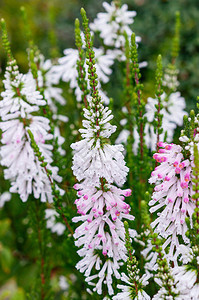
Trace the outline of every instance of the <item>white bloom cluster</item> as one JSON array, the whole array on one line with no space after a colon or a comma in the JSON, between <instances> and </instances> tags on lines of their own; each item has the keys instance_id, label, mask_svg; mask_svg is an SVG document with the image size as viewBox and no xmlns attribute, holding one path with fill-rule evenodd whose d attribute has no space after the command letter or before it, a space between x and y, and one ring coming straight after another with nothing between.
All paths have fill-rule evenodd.
<instances>
[{"instance_id":1,"label":"white bloom cluster","mask_svg":"<svg viewBox=\"0 0 199 300\"><path fill-rule=\"evenodd\" d=\"M163 132L160 136L160 140L164 141L165 134L167 134L167 142L172 142L174 131L177 126L182 126L183 122L183 116L188 114L184 110L186 106L185 99L181 96L180 92L170 93L169 98L164 92L161 97L161 102L163 106L159 113L163 115L162 124ZM157 137L154 131L154 127L150 124L154 119L156 108L154 106L158 104L158 100L149 97L147 101L146 107L146 112L145 116L148 122L145 129L146 137L145 135L146 143L147 147L152 150L156 150L156 143Z\"/></svg>"},{"instance_id":2,"label":"white bloom cluster","mask_svg":"<svg viewBox=\"0 0 199 300\"><path fill-rule=\"evenodd\" d=\"M45 61L44 57L43 55L39 55L38 62L39 60L38 80L38 84L40 88L44 88L44 96L48 103L53 113L57 114L57 107L56 102L60 104L61 105L65 105L66 101L64 97L62 95L62 89L55 86L57 83L56 77L54 76L53 67L51 60L49 59Z\"/></svg>"},{"instance_id":3,"label":"white bloom cluster","mask_svg":"<svg viewBox=\"0 0 199 300\"><path fill-rule=\"evenodd\" d=\"M66 228L66 227L63 223L59 222L56 221L56 217L58 217L59 216L57 212L53 209L46 209L45 212L45 217L47 221L47 228L49 228L50 229L52 233L57 233L58 235L62 235L64 232Z\"/></svg>"},{"instance_id":4,"label":"white bloom cluster","mask_svg":"<svg viewBox=\"0 0 199 300\"><path fill-rule=\"evenodd\" d=\"M163 107L159 113L163 115L162 121L162 125L163 131L160 135L160 140L164 140L166 134L166 137L167 142L172 142L174 131L177 126L182 126L183 122L183 116L188 114L184 110L186 106L185 101L183 97L181 97L180 92L171 93L168 98L164 92L161 97L161 102ZM145 141L147 148L151 149L152 151L156 150L157 135L154 131L154 127L152 123L154 119L156 108L154 106L158 104L158 100L153 98L149 97L146 104L145 108L146 112L144 116L147 118L147 122L145 126ZM116 143L127 143L127 140L130 133L128 129L123 129L116 140ZM137 131L137 127L135 125L133 133L134 137L133 151L136 155L138 149L139 139L139 135ZM121 124L125 124L124 119Z\"/></svg>"},{"instance_id":5,"label":"white bloom cluster","mask_svg":"<svg viewBox=\"0 0 199 300\"><path fill-rule=\"evenodd\" d=\"M100 36L103 40L105 45L112 46L116 48L120 48L124 46L125 42L124 33L126 33L129 37L132 35L132 31L129 26L131 24L135 21L133 19L136 15L136 11L128 11L128 6L125 4L120 7L117 6L113 0L110 4L106 2L103 2L103 6L106 12L97 14L97 17L91 25L90 23L90 28L95 32L99 32ZM140 37L137 37L136 42L140 41Z\"/></svg>"},{"instance_id":6,"label":"white bloom cluster","mask_svg":"<svg viewBox=\"0 0 199 300\"><path fill-rule=\"evenodd\" d=\"M60 276L59 279L59 285L60 289L65 291L68 290L69 286L69 283L67 281L65 276Z\"/></svg>"},{"instance_id":7,"label":"white bloom cluster","mask_svg":"<svg viewBox=\"0 0 199 300\"><path fill-rule=\"evenodd\" d=\"M78 85L77 61L79 58L78 50L74 49L65 49L64 52L65 56L59 59L59 64L52 67L52 73L55 83L58 83L61 78L65 82L69 82L71 89L75 89L75 94L77 99L80 103L82 93ZM99 93L104 100L105 103L108 104L109 100L105 93L102 91L100 83L107 83L112 72L111 67L113 65L115 56L112 54L104 54L104 51L101 49L94 48L96 63L96 71L98 75L99 81L98 85ZM86 62L84 66L87 71L88 68L88 64L87 66ZM89 85L87 88L90 89Z\"/></svg>"},{"instance_id":8,"label":"white bloom cluster","mask_svg":"<svg viewBox=\"0 0 199 300\"><path fill-rule=\"evenodd\" d=\"M9 192L5 192L1 194L0 197L0 207L1 209L4 205L6 201L7 202L10 201L11 197L11 194Z\"/></svg>"},{"instance_id":9,"label":"white bloom cluster","mask_svg":"<svg viewBox=\"0 0 199 300\"><path fill-rule=\"evenodd\" d=\"M198 113L196 117L195 115L194 123L194 127L195 127L193 135L191 138L186 135L184 130L181 131L181 135L179 139L184 145L185 150L189 151L192 156L194 153L194 144L196 144L198 148L198 152L199 150L199 115ZM189 116L188 120L189 124L191 123L191 119Z\"/></svg>"},{"instance_id":10,"label":"white bloom cluster","mask_svg":"<svg viewBox=\"0 0 199 300\"><path fill-rule=\"evenodd\" d=\"M169 88L170 90L175 91L176 91L177 87L179 86L179 82L177 78L179 71L173 66L171 65L167 68L166 68L163 80L163 86L165 86Z\"/></svg>"},{"instance_id":11,"label":"white bloom cluster","mask_svg":"<svg viewBox=\"0 0 199 300\"><path fill-rule=\"evenodd\" d=\"M170 243L170 249L167 257L173 261L176 257L172 254L179 245L178 235L181 235L185 243L188 243L188 239L185 234L187 230L187 226L184 218L188 215L191 219L195 206L192 196L193 193L191 179L192 178L191 163L190 159L184 159L182 152L182 148L178 145L172 144L168 144L160 142L159 145L159 153L155 153L153 157L160 163L151 174L151 178L149 179L149 183L154 183L156 184L152 198L148 205L152 206L149 211L152 213L158 210L158 216L156 220L152 222L151 226L156 227L155 231L165 238L166 240L163 246L163 249L167 247ZM160 211L163 207L164 209Z\"/></svg>"},{"instance_id":12,"label":"white bloom cluster","mask_svg":"<svg viewBox=\"0 0 199 300\"><path fill-rule=\"evenodd\" d=\"M102 293L102 283L107 284L109 294L113 295L112 280L112 275L119 279L120 277L118 270L122 262L127 259L125 245L125 232L122 218L133 220L133 216L129 215L130 206L124 202L125 197L131 195L131 190L122 190L112 184L115 183L120 186L125 182L128 170L125 165L124 158L121 152L123 149L122 145L115 146L107 144L107 138L117 129L108 122L113 118L111 112L108 108L104 108L101 101L97 104L91 99L89 99L89 109L84 109L84 115L85 119L83 122L84 129L80 129L82 140L71 145L74 152L73 165L72 170L80 183L73 186L77 191L77 198L75 202L80 216L73 218L73 222L83 222L76 230L74 236L77 239L75 243L81 248L77 253L84 258L76 265L80 272L85 272L86 280L90 285L95 285L94 289L100 294ZM94 267L98 273L94 275L90 275ZM96 286L92 281L98 278Z\"/></svg>"},{"instance_id":13,"label":"white bloom cluster","mask_svg":"<svg viewBox=\"0 0 199 300\"><path fill-rule=\"evenodd\" d=\"M18 68L15 64L15 62L11 62L6 71L4 83L5 91L0 94L4 98L0 102L0 116L2 120L0 127L3 133L1 141L3 145L0 150L1 160L1 165L7 167L4 171L5 179L9 179L11 182L10 192L19 193L21 200L26 201L31 193L33 193L35 198L41 197L41 201L52 200L51 186L47 176L40 164L32 149L27 131L29 129L33 134L35 140L47 163L48 163L47 168L52 171L52 177L59 182L61 178L57 174L58 168L49 166L52 161L52 146L45 141L52 139L52 135L48 133L50 129L49 120L44 117L31 114L38 111L40 106L46 105L46 101L44 101L42 96L36 89L35 81L30 73L23 75L19 73Z\"/></svg>"},{"instance_id":14,"label":"white bloom cluster","mask_svg":"<svg viewBox=\"0 0 199 300\"><path fill-rule=\"evenodd\" d=\"M92 179L92 184L95 186L100 186L99 178L105 178L108 183L112 183L114 182L118 185L123 185L126 180L128 169L125 165L124 158L123 154L121 153L124 149L122 145L112 145L106 144L102 145L104 139L109 138L112 133L116 131L116 126L111 125L109 122L113 117L110 110L106 107L105 109L101 103L98 104L98 111L95 113L94 106L90 97L89 103L90 105L90 110L84 108L84 116L86 120L83 120L84 129L79 129L83 139L76 143L71 146L75 151L73 159L73 165L72 169L75 175L79 181L84 180L86 186ZM96 118L99 118L97 126L96 123Z\"/></svg>"},{"instance_id":15,"label":"white bloom cluster","mask_svg":"<svg viewBox=\"0 0 199 300\"><path fill-rule=\"evenodd\" d=\"M172 274L175 280L175 283L179 293L178 297L175 299L180 300L195 300L199 299L199 285L197 277L198 272L198 268L196 267L196 260L197 262L197 266L199 265L199 257L195 256L194 252L198 252L198 246L191 247L183 245L178 246L178 254L182 254L181 258L183 265L181 266L177 266L172 269Z\"/></svg>"},{"instance_id":16,"label":"white bloom cluster","mask_svg":"<svg viewBox=\"0 0 199 300\"><path fill-rule=\"evenodd\" d=\"M58 103L62 106L66 104L66 100L65 99L62 95L62 89L55 86L57 84L57 80L55 75L54 74L53 69L53 65L50 59L49 59L45 61L44 57L41 53L38 57L35 57L35 61L39 67L38 72L38 87L44 89L44 96L53 114L53 120L57 121L56 122L56 125L54 131L54 138L58 139L59 150L58 148L60 154L64 156L65 152L61 147L65 140L61 135L60 130L57 124L60 120L62 122L66 122L68 121L68 117L63 115L58 115L58 110L57 103Z\"/></svg>"},{"instance_id":17,"label":"white bloom cluster","mask_svg":"<svg viewBox=\"0 0 199 300\"><path fill-rule=\"evenodd\" d=\"M127 284L125 285L117 285L117 288L121 290L123 290L113 297L113 300L131 300L132 298L131 293L131 285L129 277L126 274L122 273L121 276L121 280ZM138 292L138 294L132 299L138 300L150 300L150 296L142 289L141 288ZM139 279L139 285L143 287L147 285L148 285L148 280L150 277L150 276L145 274L140 278ZM138 281L138 278L137 279Z\"/></svg>"}]
</instances>

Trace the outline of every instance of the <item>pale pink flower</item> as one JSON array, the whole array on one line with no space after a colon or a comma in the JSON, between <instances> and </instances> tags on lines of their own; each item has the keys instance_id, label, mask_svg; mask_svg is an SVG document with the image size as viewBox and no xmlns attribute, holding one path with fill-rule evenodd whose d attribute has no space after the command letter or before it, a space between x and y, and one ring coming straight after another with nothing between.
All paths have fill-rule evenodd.
<instances>
[{"instance_id":1,"label":"pale pink flower","mask_svg":"<svg viewBox=\"0 0 199 300\"><path fill-rule=\"evenodd\" d=\"M149 183L155 183L155 186L151 201L149 203L151 213L158 211L158 216L155 221L153 221L151 225L160 235L166 239L163 248L166 248L170 243L170 249L168 255L169 259L173 259L173 254L175 250L179 245L178 236L181 235L185 243L188 243L188 239L185 234L187 230L187 226L184 218L188 216L191 218L195 207L192 197L192 193L193 195L191 179L192 178L191 163L190 159L184 159L181 146L173 144L170 144L159 142L159 152L154 154L154 158L160 165L156 167L151 176Z\"/></svg>"}]
</instances>

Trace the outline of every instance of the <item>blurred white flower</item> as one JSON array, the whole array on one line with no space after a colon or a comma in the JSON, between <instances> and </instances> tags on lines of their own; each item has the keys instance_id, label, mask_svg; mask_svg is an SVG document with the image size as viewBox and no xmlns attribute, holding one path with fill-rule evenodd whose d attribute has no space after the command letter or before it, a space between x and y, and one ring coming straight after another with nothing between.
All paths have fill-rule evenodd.
<instances>
[{"instance_id":1,"label":"blurred white flower","mask_svg":"<svg viewBox=\"0 0 199 300\"><path fill-rule=\"evenodd\" d=\"M45 212L45 217L47 221L47 228L49 228L50 229L52 233L57 233L58 235L62 235L64 232L66 228L64 224L60 222L57 222L55 218L59 216L57 212L53 209L46 209Z\"/></svg>"},{"instance_id":2,"label":"blurred white flower","mask_svg":"<svg viewBox=\"0 0 199 300\"><path fill-rule=\"evenodd\" d=\"M0 208L2 208L6 202L10 201L11 197L11 193L7 192L5 192L1 194L0 197Z\"/></svg>"},{"instance_id":3,"label":"blurred white flower","mask_svg":"<svg viewBox=\"0 0 199 300\"><path fill-rule=\"evenodd\" d=\"M74 49L65 49L64 52L65 56L59 59L59 65L53 66L52 69L52 73L54 77L57 84L61 78L64 81L69 83L71 89L75 89L75 93L77 101L81 101L81 97L82 93L78 85L78 79L77 81L78 76L77 67L77 61L79 57L78 50ZM99 93L104 100L105 103L108 104L109 100L105 93L101 88L101 83L106 83L109 81L109 77L112 73L111 67L114 62L114 55L110 54L104 54L104 51L101 49L94 48L96 63L96 70L98 75L99 83L98 87L99 89ZM88 64L87 66L86 62L84 66L87 71L88 68ZM88 89L90 88L88 84Z\"/></svg>"},{"instance_id":4,"label":"blurred white flower","mask_svg":"<svg viewBox=\"0 0 199 300\"><path fill-rule=\"evenodd\" d=\"M135 21L133 19L136 15L136 11L128 11L128 6L125 4L120 7L117 6L113 0L110 4L106 2L103 2L103 6L106 12L102 13L98 13L96 18L93 23L90 24L90 28L95 32L99 32L100 36L103 40L105 45L114 47L119 48L124 46L125 42L124 33L126 32L130 38L132 31L129 26L131 24ZM140 37L136 37L136 42L140 41Z\"/></svg>"}]
</instances>

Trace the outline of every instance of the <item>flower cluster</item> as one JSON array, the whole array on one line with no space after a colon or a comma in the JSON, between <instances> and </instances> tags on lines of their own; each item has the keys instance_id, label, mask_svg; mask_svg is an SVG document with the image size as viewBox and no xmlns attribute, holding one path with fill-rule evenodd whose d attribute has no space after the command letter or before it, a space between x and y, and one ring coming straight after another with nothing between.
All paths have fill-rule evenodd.
<instances>
[{"instance_id":1,"label":"flower cluster","mask_svg":"<svg viewBox=\"0 0 199 300\"><path fill-rule=\"evenodd\" d=\"M53 65L50 59L46 60L42 54L38 54L35 58L35 62L37 65L38 69L37 76L38 88L44 92L44 97L52 113L53 122L55 123L54 125L53 135L56 140L57 138L58 146L59 146L58 150L61 155L65 155L65 151L62 149L62 145L65 141L65 140L61 135L60 130L58 124L59 126L60 120L61 122L65 122L69 121L67 116L58 114L58 104L62 106L66 105L66 101L65 99L62 95L62 89L54 85L58 84L57 83L57 80L53 70Z\"/></svg>"},{"instance_id":2,"label":"flower cluster","mask_svg":"<svg viewBox=\"0 0 199 300\"><path fill-rule=\"evenodd\" d=\"M62 235L64 232L66 228L66 226L60 222L57 222L56 219L56 217L60 216L58 214L54 209L49 209L49 208L45 210L45 217L47 221L46 223L47 227L48 228L50 229L52 233L57 233L57 235Z\"/></svg>"},{"instance_id":3,"label":"flower cluster","mask_svg":"<svg viewBox=\"0 0 199 300\"><path fill-rule=\"evenodd\" d=\"M121 280L126 284L124 285L117 285L118 289L123 290L113 297L113 300L121 300L125 299L126 300L130 300L132 299L132 295L133 293L134 297L133 299L138 300L150 300L150 296L142 289L139 287L137 296L136 294L135 296L134 293L131 287L132 286L132 282L131 284L130 279L126 274L122 273ZM144 274L141 279L137 276L139 275L135 274L136 280L139 278L139 284L140 286L144 287L149 284L148 283L149 275Z\"/></svg>"},{"instance_id":4,"label":"flower cluster","mask_svg":"<svg viewBox=\"0 0 199 300\"><path fill-rule=\"evenodd\" d=\"M181 96L180 92L174 92L168 96L164 92L161 97L161 103L163 107L160 112L163 116L162 121L162 125L163 131L160 135L160 140L164 140L165 136L168 143L172 142L174 131L177 126L182 126L183 122L183 116L188 114L184 110L186 106L185 99ZM145 138L147 147L152 150L155 150L157 137L154 131L154 127L152 124L154 117L156 108L155 108L158 103L157 99L154 99L149 97L147 101L146 107L146 111L145 115L147 119L148 123L146 124L145 131Z\"/></svg>"},{"instance_id":5,"label":"flower cluster","mask_svg":"<svg viewBox=\"0 0 199 300\"><path fill-rule=\"evenodd\" d=\"M124 202L124 198L131 195L131 190L122 190L113 185L113 182L121 186L125 181L128 169L125 165L124 158L121 152L124 148L120 145L109 145L106 141L115 130L115 126L112 126L109 122L113 117L110 110L103 107L101 101L96 105L90 98L89 103L89 109L84 109L84 116L86 120L83 121L84 129L80 129L82 140L71 145L74 151L73 166L72 168L75 175L80 182L73 187L77 190L77 198L75 202L78 212L81 216L73 218L74 222L83 222L76 230L74 236L77 240L76 245L83 248L77 251L83 258L76 266L81 272L85 272L86 281L91 284L93 279L97 278L99 279L94 290L101 294L102 292L102 282L106 283L108 288L109 294L113 294L112 283L112 273L116 278L120 277L118 270L122 261L126 260L126 251L124 241L125 237L124 226L122 222L122 218L133 219L134 217L129 214L130 206ZM91 276L93 266L99 273Z\"/></svg>"},{"instance_id":6,"label":"flower cluster","mask_svg":"<svg viewBox=\"0 0 199 300\"><path fill-rule=\"evenodd\" d=\"M64 49L64 57L58 59L59 64L52 67L51 75L53 76L54 83L58 83L61 78L65 82L69 82L70 88L75 89L75 93L77 101L81 101L82 92L79 87L78 82L77 60L79 59L78 50L74 49ZM108 98L101 88L101 83L107 83L112 72L111 67L114 62L114 55L110 53L111 54L104 54L104 50L95 48L94 49L96 60L96 70L98 74L99 82L99 92L106 104L110 103ZM86 70L88 70L88 66L86 63L84 66ZM88 86L89 90L91 88Z\"/></svg>"},{"instance_id":7,"label":"flower cluster","mask_svg":"<svg viewBox=\"0 0 199 300\"><path fill-rule=\"evenodd\" d=\"M148 203L151 206L150 211L152 213L159 210L158 216L155 221L150 225L157 228L154 230L166 239L163 248L166 248L170 243L170 248L168 256L170 260L174 260L173 254L179 244L178 235L181 235L185 243L189 243L185 234L187 230L187 226L184 218L187 216L191 217L195 207L192 197L192 188L191 177L192 179L191 162L189 159L184 159L181 146L173 144L169 144L160 142L158 146L160 147L159 152L154 154L154 158L160 165L156 167L151 176L148 183L155 183L154 192L152 196L152 200Z\"/></svg>"},{"instance_id":8,"label":"flower cluster","mask_svg":"<svg viewBox=\"0 0 199 300\"><path fill-rule=\"evenodd\" d=\"M129 26L131 24L135 21L133 19L136 15L136 11L128 11L128 6L125 4L120 7L113 0L110 5L106 2L103 2L103 6L106 12L102 13L98 13L97 17L92 24L90 24L91 29L95 32L99 32L100 36L103 40L104 44L108 46L112 46L118 48L124 47L125 41L124 33L126 33L130 39L132 32ZM137 42L141 41L139 37L136 38Z\"/></svg>"},{"instance_id":9,"label":"flower cluster","mask_svg":"<svg viewBox=\"0 0 199 300\"><path fill-rule=\"evenodd\" d=\"M62 89L55 86L57 82L56 78L53 71L53 65L50 59L49 59L45 61L44 56L40 54L38 58L37 59L37 65L39 66L38 75L38 85L39 87L44 89L44 96L53 113L56 114L57 112L57 107L56 102L60 104L61 105L65 105L66 101L64 97L62 95Z\"/></svg>"},{"instance_id":10,"label":"flower cluster","mask_svg":"<svg viewBox=\"0 0 199 300\"><path fill-rule=\"evenodd\" d=\"M160 112L163 116L162 121L162 125L163 131L160 135L160 140L164 140L166 135L167 142L172 142L174 132L177 126L182 126L183 122L183 116L188 113L184 110L186 106L185 101L183 97L181 97L180 92L171 93L168 98L164 92L161 97L163 107ZM156 105L158 104L158 100L153 98L149 97L146 104L145 108L146 112L144 116L147 120L145 127L145 141L147 148L153 151L156 149L156 145L157 137L156 133L154 131L154 127L153 122L156 109ZM130 133L128 129L123 129L117 138L116 143L127 143L127 140ZM137 151L139 142L139 135L136 126L133 131L134 138L133 151L136 155ZM125 119L121 120L121 125L125 124ZM126 110L123 108L124 112Z\"/></svg>"},{"instance_id":11,"label":"flower cluster","mask_svg":"<svg viewBox=\"0 0 199 300\"><path fill-rule=\"evenodd\" d=\"M168 87L170 90L175 91L176 91L177 87L179 86L179 82L177 77L179 72L175 67L176 66L174 66L170 64L166 69L165 72L162 84L164 85L162 86Z\"/></svg>"},{"instance_id":12,"label":"flower cluster","mask_svg":"<svg viewBox=\"0 0 199 300\"><path fill-rule=\"evenodd\" d=\"M1 165L7 167L4 171L5 179L9 179L11 182L10 192L19 193L21 200L26 201L29 195L33 193L35 198L41 197L41 201L52 200L51 186L47 176L40 163L36 157L30 143L29 137L27 132L28 128L33 133L34 138L40 149L47 163L48 163L47 168L51 170L53 179L60 181L61 178L57 175L58 169L57 167L51 167L50 164L52 161L52 145L45 143L52 139L52 134L49 133L50 129L48 118L32 114L39 111L39 108L47 104L40 93L36 89L36 84L31 73L24 75L19 73L18 68L15 61L11 61L6 71L4 83L5 91L0 94L4 98L0 103L0 115L2 120L0 127L3 133L1 141L3 145L0 150L1 158Z\"/></svg>"},{"instance_id":13,"label":"flower cluster","mask_svg":"<svg viewBox=\"0 0 199 300\"><path fill-rule=\"evenodd\" d=\"M11 197L11 194L9 192L5 192L1 194L0 197L0 208L2 208L6 202L10 201Z\"/></svg>"},{"instance_id":14,"label":"flower cluster","mask_svg":"<svg viewBox=\"0 0 199 300\"><path fill-rule=\"evenodd\" d=\"M198 265L199 259L198 253L199 251L198 246L195 246L191 248L187 246L183 245L180 245L178 249L178 253L181 254L181 260L183 264L182 266L177 266L172 269L172 273L174 277L176 285L180 293L177 299L180 300L197 300L199 297L199 285L198 281L197 276L198 271L196 267Z\"/></svg>"}]
</instances>

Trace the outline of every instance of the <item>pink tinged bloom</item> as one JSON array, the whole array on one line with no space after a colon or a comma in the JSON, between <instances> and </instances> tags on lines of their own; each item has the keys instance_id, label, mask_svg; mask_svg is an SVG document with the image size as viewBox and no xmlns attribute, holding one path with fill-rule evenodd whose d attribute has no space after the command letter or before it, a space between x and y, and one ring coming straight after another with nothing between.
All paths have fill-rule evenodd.
<instances>
[{"instance_id":1,"label":"pink tinged bloom","mask_svg":"<svg viewBox=\"0 0 199 300\"><path fill-rule=\"evenodd\" d=\"M171 150L172 149L172 145L167 144L165 147L166 150Z\"/></svg>"},{"instance_id":2,"label":"pink tinged bloom","mask_svg":"<svg viewBox=\"0 0 199 300\"><path fill-rule=\"evenodd\" d=\"M187 198L184 198L184 202L187 203L189 202L189 198L185 197Z\"/></svg>"},{"instance_id":3,"label":"pink tinged bloom","mask_svg":"<svg viewBox=\"0 0 199 300\"><path fill-rule=\"evenodd\" d=\"M174 167L176 168L178 165L178 161L175 161L173 164Z\"/></svg>"},{"instance_id":4,"label":"pink tinged bloom","mask_svg":"<svg viewBox=\"0 0 199 300\"><path fill-rule=\"evenodd\" d=\"M158 152L161 153L165 153L167 151L164 149L159 149Z\"/></svg>"},{"instance_id":5,"label":"pink tinged bloom","mask_svg":"<svg viewBox=\"0 0 199 300\"><path fill-rule=\"evenodd\" d=\"M185 218L187 216L191 217L194 209L194 204L191 198L192 192L191 178L192 176L190 164L192 163L187 158L185 161L181 152L182 148L179 146L173 144L171 147L167 147L167 151L164 154L163 151L154 154L155 159L161 163L154 169L149 180L150 183L155 183L154 194L153 192L152 200L148 203L151 207L150 211L154 212L158 210L158 218L151 224L154 229L155 226L155 231L165 238L165 248L170 244L169 259L172 259L173 253L178 245L178 236L181 235L186 244L188 240L185 235L187 228ZM166 155L167 159L165 162L161 162L161 157L165 157ZM160 145L166 149L166 143Z\"/></svg>"},{"instance_id":6,"label":"pink tinged bloom","mask_svg":"<svg viewBox=\"0 0 199 300\"><path fill-rule=\"evenodd\" d=\"M88 215L85 223L79 226L78 231L75 232L74 237L77 238L76 245L79 246L83 245L83 249L80 249L80 253L84 251L85 255L91 252L87 251L94 251L94 249L101 249L103 255L108 258L112 258L113 256L115 262L126 259L125 249L124 242L124 230L123 223L117 218L124 218L126 217L132 220L134 217L129 215L128 211L131 207L123 201L124 198L122 194L130 195L130 190L124 191L113 186L112 186L108 192L102 192L100 197L95 197L98 192L95 188L91 193L87 192L88 198L86 201L84 198L84 191L78 200L82 201L81 206L87 202L90 209L87 212ZM119 263L115 270L111 270L112 262L109 266L109 274L115 274L115 276L119 274L117 270L119 267ZM81 270L86 274L90 273L87 270L93 269L94 263L91 269L90 269L90 265L85 265L85 268ZM113 206L110 207L110 211L106 211L106 202L112 202ZM105 268L103 264L101 267L99 266L98 270L102 269L98 275L101 276ZM100 206L102 209L102 215L99 214L99 210ZM92 197L97 198L95 202L91 201ZM82 220L85 220L86 216L82 216ZM93 210L97 211L96 216ZM97 218L93 218L93 214ZM90 203L93 205L90 207ZM76 217L74 220L77 221ZM91 211L92 213L88 213Z\"/></svg>"},{"instance_id":7,"label":"pink tinged bloom","mask_svg":"<svg viewBox=\"0 0 199 300\"><path fill-rule=\"evenodd\" d=\"M190 180L190 173L186 173L188 174L185 174L184 180L186 181L184 182L189 182Z\"/></svg>"},{"instance_id":8,"label":"pink tinged bloom","mask_svg":"<svg viewBox=\"0 0 199 300\"><path fill-rule=\"evenodd\" d=\"M180 185L182 188L183 189L189 188L188 187L188 183L186 182L181 182Z\"/></svg>"},{"instance_id":9,"label":"pink tinged bloom","mask_svg":"<svg viewBox=\"0 0 199 300\"><path fill-rule=\"evenodd\" d=\"M182 169L185 167L185 163L184 162L180 162L182 163L179 163L179 168Z\"/></svg>"},{"instance_id":10,"label":"pink tinged bloom","mask_svg":"<svg viewBox=\"0 0 199 300\"><path fill-rule=\"evenodd\" d=\"M73 188L76 190L78 190L79 186L77 182L76 184L74 184Z\"/></svg>"},{"instance_id":11,"label":"pink tinged bloom","mask_svg":"<svg viewBox=\"0 0 199 300\"><path fill-rule=\"evenodd\" d=\"M176 168L175 171L176 174L180 174L181 170L181 168Z\"/></svg>"},{"instance_id":12,"label":"pink tinged bloom","mask_svg":"<svg viewBox=\"0 0 199 300\"><path fill-rule=\"evenodd\" d=\"M128 190L123 190L123 194L126 198L127 197L131 196L132 192L132 190L130 189L126 189Z\"/></svg>"}]
</instances>

